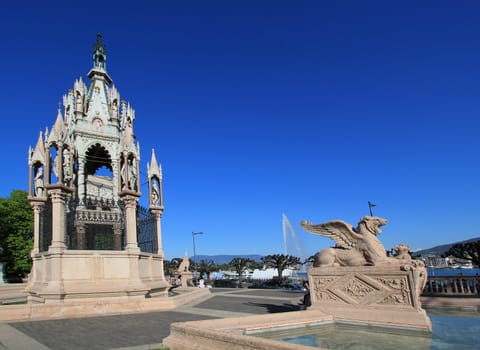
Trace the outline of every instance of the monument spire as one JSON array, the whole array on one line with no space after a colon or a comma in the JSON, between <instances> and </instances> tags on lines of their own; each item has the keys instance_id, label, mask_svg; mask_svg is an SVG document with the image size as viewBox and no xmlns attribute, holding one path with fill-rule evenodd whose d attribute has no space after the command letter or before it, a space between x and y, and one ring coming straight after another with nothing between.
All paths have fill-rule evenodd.
<instances>
[{"instance_id":1,"label":"monument spire","mask_svg":"<svg viewBox=\"0 0 480 350\"><path fill-rule=\"evenodd\" d=\"M103 78L107 84L112 84L112 79L108 75L106 69L106 63L107 59L106 50L106 45L102 41L102 37L101 33L98 33L96 42L93 47L93 67L88 74L89 79L99 78Z\"/></svg>"},{"instance_id":2,"label":"monument spire","mask_svg":"<svg viewBox=\"0 0 480 350\"><path fill-rule=\"evenodd\" d=\"M94 46L93 54L94 68L98 68L102 69L106 71L106 45L102 43L102 37L101 33L97 33L97 40Z\"/></svg>"}]
</instances>

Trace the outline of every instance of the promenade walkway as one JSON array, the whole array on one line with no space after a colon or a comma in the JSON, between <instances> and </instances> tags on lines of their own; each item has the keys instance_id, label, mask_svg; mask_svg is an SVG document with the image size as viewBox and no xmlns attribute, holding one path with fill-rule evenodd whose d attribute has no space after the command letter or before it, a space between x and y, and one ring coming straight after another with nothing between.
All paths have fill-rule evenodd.
<instances>
[{"instance_id":1,"label":"promenade walkway","mask_svg":"<svg viewBox=\"0 0 480 350\"><path fill-rule=\"evenodd\" d=\"M206 319L230 317L256 314L254 315L299 310L298 304L304 293L279 290L261 290L212 288L210 298L193 305L185 305L173 311L142 313L96 317L0 323L0 350L113 350L132 350L157 349L161 347L162 340L169 335L170 323Z\"/></svg>"},{"instance_id":2,"label":"promenade walkway","mask_svg":"<svg viewBox=\"0 0 480 350\"><path fill-rule=\"evenodd\" d=\"M264 314L299 310L298 304L304 293L281 290L242 289L212 288L210 297L197 303L183 306L173 311L154 312L78 318L32 321L25 321L0 323L0 350L124 350L160 349L163 339L169 335L169 327L172 322L181 322L217 318ZM480 311L480 298L458 298L422 297L423 306L427 308L450 307L459 307L467 309Z\"/></svg>"}]
</instances>

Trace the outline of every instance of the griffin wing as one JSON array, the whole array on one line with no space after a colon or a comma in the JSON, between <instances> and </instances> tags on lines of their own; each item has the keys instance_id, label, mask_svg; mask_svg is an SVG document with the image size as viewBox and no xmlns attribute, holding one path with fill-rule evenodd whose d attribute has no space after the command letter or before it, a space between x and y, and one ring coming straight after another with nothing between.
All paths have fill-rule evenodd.
<instances>
[{"instance_id":1,"label":"griffin wing","mask_svg":"<svg viewBox=\"0 0 480 350\"><path fill-rule=\"evenodd\" d=\"M344 222L340 220L334 220L326 223L314 225L312 223L305 221L301 221L301 226L308 232L314 234L326 237L333 239L336 243L337 247L345 249L350 249L354 248L359 240L361 240L361 236L354 231L353 226Z\"/></svg>"}]
</instances>

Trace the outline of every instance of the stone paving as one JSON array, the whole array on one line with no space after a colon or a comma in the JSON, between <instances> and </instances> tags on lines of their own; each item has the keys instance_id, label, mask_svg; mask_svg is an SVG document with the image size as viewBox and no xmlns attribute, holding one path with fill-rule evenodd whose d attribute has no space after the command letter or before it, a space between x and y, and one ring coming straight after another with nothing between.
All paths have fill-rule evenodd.
<instances>
[{"instance_id":1,"label":"stone paving","mask_svg":"<svg viewBox=\"0 0 480 350\"><path fill-rule=\"evenodd\" d=\"M174 311L156 312L122 315L36 321L11 322L0 324L0 350L29 350L33 349L46 350L130 350L157 349L161 347L162 340L169 334L169 327L172 322L181 322L208 319L299 310L298 302L302 298L303 293L278 290L257 290L212 288L212 297L194 305L185 305Z\"/></svg>"},{"instance_id":2,"label":"stone paving","mask_svg":"<svg viewBox=\"0 0 480 350\"><path fill-rule=\"evenodd\" d=\"M159 349L164 338L168 336L171 323L206 319L265 314L299 310L299 301L304 296L302 292L278 290L211 288L211 297L194 304L181 306L174 311L155 312L94 317L0 323L0 350L132 350ZM422 298L424 307L451 307L480 310L480 298Z\"/></svg>"}]
</instances>

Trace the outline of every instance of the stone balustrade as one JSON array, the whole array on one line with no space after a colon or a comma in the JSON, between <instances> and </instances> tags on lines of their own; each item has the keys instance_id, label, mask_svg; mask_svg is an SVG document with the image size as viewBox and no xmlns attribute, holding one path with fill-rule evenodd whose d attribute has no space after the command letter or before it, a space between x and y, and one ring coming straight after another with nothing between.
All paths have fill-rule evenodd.
<instances>
[{"instance_id":1,"label":"stone balustrade","mask_svg":"<svg viewBox=\"0 0 480 350\"><path fill-rule=\"evenodd\" d=\"M422 294L424 296L475 296L480 297L480 276L429 276L425 287Z\"/></svg>"}]
</instances>

